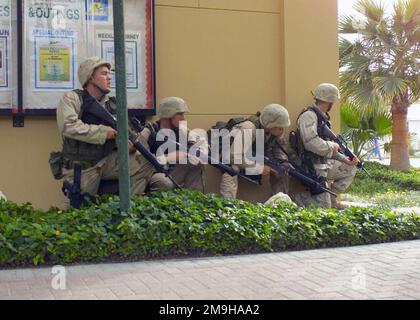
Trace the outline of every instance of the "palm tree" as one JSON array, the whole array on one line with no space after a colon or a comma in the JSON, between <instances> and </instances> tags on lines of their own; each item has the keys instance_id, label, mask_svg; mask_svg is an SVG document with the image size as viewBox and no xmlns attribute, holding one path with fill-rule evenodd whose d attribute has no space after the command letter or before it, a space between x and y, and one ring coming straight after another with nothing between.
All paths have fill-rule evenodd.
<instances>
[{"instance_id":1,"label":"palm tree","mask_svg":"<svg viewBox=\"0 0 420 320\"><path fill-rule=\"evenodd\" d=\"M343 127L343 135L344 139L351 142L354 153L360 159L364 158L368 153L363 154L363 150L365 146L376 138L383 138L392 134L392 121L390 112L383 107L376 110L373 114L362 113L358 107L351 103L347 102L341 106L340 110Z\"/></svg>"},{"instance_id":2,"label":"palm tree","mask_svg":"<svg viewBox=\"0 0 420 320\"><path fill-rule=\"evenodd\" d=\"M409 153L407 115L409 106L420 98L420 0L398 0L390 16L386 15L385 7L382 3L371 0L359 0L355 5L355 9L360 13L362 18L358 19L354 16L345 15L340 18L340 34L357 34L357 40L351 41L340 38L340 67L341 89L344 101L350 101L363 112L369 113L382 105L390 105L393 123L392 139L391 168L402 171L407 171L410 165L409 160Z\"/></svg>"}]
</instances>

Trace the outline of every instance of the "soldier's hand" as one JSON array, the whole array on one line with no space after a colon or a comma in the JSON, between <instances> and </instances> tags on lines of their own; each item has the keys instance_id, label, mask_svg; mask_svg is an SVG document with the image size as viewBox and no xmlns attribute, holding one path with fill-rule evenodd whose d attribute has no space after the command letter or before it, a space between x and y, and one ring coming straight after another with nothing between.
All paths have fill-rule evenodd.
<instances>
[{"instance_id":1,"label":"soldier's hand","mask_svg":"<svg viewBox=\"0 0 420 320\"><path fill-rule=\"evenodd\" d=\"M340 148L339 144L338 144L334 142L330 142L331 147L333 148L333 152L336 153L338 153L340 149Z\"/></svg>"},{"instance_id":2,"label":"soldier's hand","mask_svg":"<svg viewBox=\"0 0 420 320\"><path fill-rule=\"evenodd\" d=\"M136 152L136 150L133 144L129 139L128 142L128 148L130 153L133 153L135 150Z\"/></svg>"},{"instance_id":3,"label":"soldier's hand","mask_svg":"<svg viewBox=\"0 0 420 320\"><path fill-rule=\"evenodd\" d=\"M190 154L189 153L188 158L189 163L195 166L197 166L202 164L201 159L195 156L195 155Z\"/></svg>"},{"instance_id":4,"label":"soldier's hand","mask_svg":"<svg viewBox=\"0 0 420 320\"><path fill-rule=\"evenodd\" d=\"M266 176L268 175L273 171L271 167L267 166L264 166L262 174L262 176Z\"/></svg>"},{"instance_id":5,"label":"soldier's hand","mask_svg":"<svg viewBox=\"0 0 420 320\"><path fill-rule=\"evenodd\" d=\"M355 156L353 160L349 160L351 159L348 157L344 160L344 164L345 162L346 164L351 166L355 166L359 163L359 159Z\"/></svg>"},{"instance_id":6,"label":"soldier's hand","mask_svg":"<svg viewBox=\"0 0 420 320\"><path fill-rule=\"evenodd\" d=\"M182 162L180 161L186 161L184 160L188 158L188 154L187 154L184 152L178 150L177 152L176 150L176 158L178 163Z\"/></svg>"},{"instance_id":7,"label":"soldier's hand","mask_svg":"<svg viewBox=\"0 0 420 320\"><path fill-rule=\"evenodd\" d=\"M117 132L117 131L110 127L108 127L107 130L107 140L111 140L116 138Z\"/></svg>"},{"instance_id":8,"label":"soldier's hand","mask_svg":"<svg viewBox=\"0 0 420 320\"><path fill-rule=\"evenodd\" d=\"M176 152L172 152L167 155L167 161L172 164L179 163L184 159L187 158L187 154L181 151L174 151Z\"/></svg>"},{"instance_id":9,"label":"soldier's hand","mask_svg":"<svg viewBox=\"0 0 420 320\"><path fill-rule=\"evenodd\" d=\"M286 162L282 163L283 166L290 169L295 169L293 165L292 164L288 162Z\"/></svg>"}]
</instances>

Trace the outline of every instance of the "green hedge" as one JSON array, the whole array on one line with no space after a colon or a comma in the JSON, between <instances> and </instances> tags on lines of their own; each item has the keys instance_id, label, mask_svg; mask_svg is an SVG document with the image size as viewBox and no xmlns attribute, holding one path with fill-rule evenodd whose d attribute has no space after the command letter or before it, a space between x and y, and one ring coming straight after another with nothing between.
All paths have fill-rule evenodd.
<instances>
[{"instance_id":1,"label":"green hedge","mask_svg":"<svg viewBox=\"0 0 420 320\"><path fill-rule=\"evenodd\" d=\"M370 177L362 170L358 170L356 177L356 179L363 180L369 180L376 181L380 183L391 184L395 189L406 190L420 190L420 169L411 167L409 172L405 173L398 171L393 170L388 166L375 162L365 162L365 167L369 173Z\"/></svg>"},{"instance_id":2,"label":"green hedge","mask_svg":"<svg viewBox=\"0 0 420 320\"><path fill-rule=\"evenodd\" d=\"M132 197L133 205L128 214L119 213L117 198L110 198L98 205L85 209L62 212L57 209L51 209L47 212L36 210L30 205L19 206L9 202L0 201L0 267L10 267L45 264L64 264L80 262L91 262L148 259L149 258L252 253L367 244L420 238L420 217L413 215L398 215L389 211L354 208L343 211L329 210L308 211L289 204L282 204L272 207L235 200L223 199L211 194L207 195L191 191L180 190L172 192L161 192L153 194L149 197Z\"/></svg>"}]
</instances>

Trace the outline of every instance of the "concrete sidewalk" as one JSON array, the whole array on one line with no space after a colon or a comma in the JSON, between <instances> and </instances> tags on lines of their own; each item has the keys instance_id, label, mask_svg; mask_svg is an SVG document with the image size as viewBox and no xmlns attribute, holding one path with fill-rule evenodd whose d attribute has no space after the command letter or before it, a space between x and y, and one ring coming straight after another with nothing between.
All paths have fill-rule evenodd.
<instances>
[{"instance_id":1,"label":"concrete sidewalk","mask_svg":"<svg viewBox=\"0 0 420 320\"><path fill-rule=\"evenodd\" d=\"M52 274L51 268L0 271L0 299L192 299L205 299L209 300L218 299L337 299L420 299L420 241L405 242L357 247L255 255L191 259L152 261L133 263L87 265L65 267L65 273ZM58 288L60 284L66 286L65 291Z\"/></svg>"}]
</instances>

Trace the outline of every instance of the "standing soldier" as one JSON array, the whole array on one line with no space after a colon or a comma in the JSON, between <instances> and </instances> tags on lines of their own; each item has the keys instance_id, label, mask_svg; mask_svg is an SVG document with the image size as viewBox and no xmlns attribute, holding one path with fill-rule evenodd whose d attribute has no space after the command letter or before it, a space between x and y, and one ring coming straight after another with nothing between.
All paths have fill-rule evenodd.
<instances>
[{"instance_id":1,"label":"standing soldier","mask_svg":"<svg viewBox=\"0 0 420 320\"><path fill-rule=\"evenodd\" d=\"M240 136L244 137L245 130L252 132L252 139L244 139L243 144L243 149L238 151L233 148L231 150L231 163L233 168L237 171L241 171L247 168L255 166L255 162L246 164L245 158L242 164L234 164L234 159L244 158L244 153L251 148L255 149L256 137L256 130L264 130L264 145L265 155L278 160L288 160L287 154L282 146L284 129L290 126L290 120L288 112L284 107L278 104L270 104L264 108L262 112L242 121L238 121L232 125L232 119L228 123L227 129L233 132L233 140ZM270 175L271 190L273 195L281 192L287 194L288 192L288 179L286 175L275 173L269 166L264 166L261 174L265 176ZM236 198L238 189L238 177L229 175L228 173L223 173L220 185L220 192L223 197L228 198Z\"/></svg>"},{"instance_id":2,"label":"standing soldier","mask_svg":"<svg viewBox=\"0 0 420 320\"><path fill-rule=\"evenodd\" d=\"M158 106L157 113L159 120L154 123L147 123L141 134L143 138L147 141L151 152L155 155L159 148L166 141L157 141L158 132L162 129L172 130L176 138L176 142L180 142L180 122L185 120L185 113L189 112L188 106L183 99L176 97L169 97L162 100ZM203 167L198 161L197 157L191 157L179 150L172 154L165 155L169 159L176 160L177 164L170 165L170 174L177 183L184 188L194 189L204 193ZM149 184L149 190L152 191L163 189L169 190L175 188L173 183L164 173L155 173L152 177ZM189 160L187 164L179 164L181 158L186 158ZM188 136L188 132L184 132L184 134Z\"/></svg>"},{"instance_id":3,"label":"standing soldier","mask_svg":"<svg viewBox=\"0 0 420 320\"><path fill-rule=\"evenodd\" d=\"M356 166L359 161L356 157L352 160L339 152L340 146L336 143L330 140L322 134L321 126L326 125L331 126L329 122L330 117L328 113L340 97L339 91L337 87L331 84L323 83L318 86L313 93L315 100L313 105L302 112L297 121L298 126L297 133L304 147L303 158L306 166L312 167L319 176L325 178L325 184L328 180L332 181L331 190L337 194L345 192L353 180L357 170ZM314 202L318 207L325 208L330 208L332 207L340 209L345 208L335 197L331 197L329 193L322 193L317 195L303 195L301 200L303 205L308 205Z\"/></svg>"},{"instance_id":4,"label":"standing soldier","mask_svg":"<svg viewBox=\"0 0 420 320\"><path fill-rule=\"evenodd\" d=\"M59 131L63 140L63 148L61 153L63 168L62 175L66 181L73 181L74 173L74 164L79 163L81 167L81 193L88 193L96 196L101 179L107 180L118 179L118 165L117 161L118 153L116 149L116 140L117 131L110 127L102 124L90 124L84 113L84 108L93 103L98 103L115 116L116 112L116 103L115 98L107 96L111 91L110 63L98 57L91 57L80 64L78 74L83 90L76 90L66 93L60 101L57 110L57 119ZM131 183L131 193L139 196L143 193L152 173L152 167L132 146L129 141L130 152L129 163L129 171Z\"/></svg>"}]
</instances>

